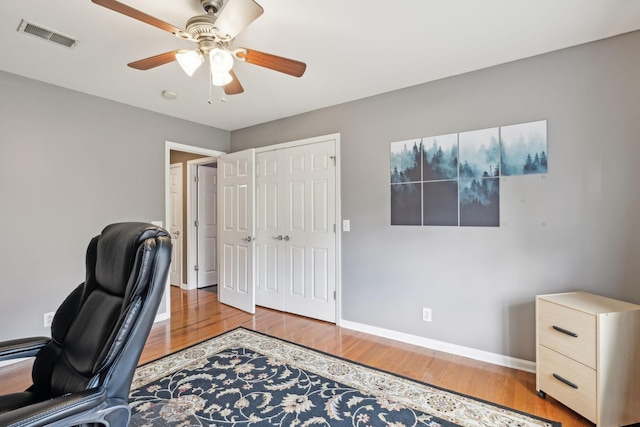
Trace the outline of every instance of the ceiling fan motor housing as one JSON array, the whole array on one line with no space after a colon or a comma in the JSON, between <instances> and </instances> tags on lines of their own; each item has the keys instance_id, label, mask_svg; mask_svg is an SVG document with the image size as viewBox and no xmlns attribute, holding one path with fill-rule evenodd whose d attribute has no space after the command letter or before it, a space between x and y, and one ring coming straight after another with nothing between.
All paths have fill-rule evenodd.
<instances>
[{"instance_id":1,"label":"ceiling fan motor housing","mask_svg":"<svg viewBox=\"0 0 640 427\"><path fill-rule=\"evenodd\" d=\"M215 37L214 30L215 25L216 17L210 14L204 15L198 15L191 18L187 21L186 30L195 40L197 40L204 37L213 38Z\"/></svg>"},{"instance_id":2,"label":"ceiling fan motor housing","mask_svg":"<svg viewBox=\"0 0 640 427\"><path fill-rule=\"evenodd\" d=\"M201 4L204 9L207 13L217 13L222 9L223 1L221 0L201 0Z\"/></svg>"}]
</instances>

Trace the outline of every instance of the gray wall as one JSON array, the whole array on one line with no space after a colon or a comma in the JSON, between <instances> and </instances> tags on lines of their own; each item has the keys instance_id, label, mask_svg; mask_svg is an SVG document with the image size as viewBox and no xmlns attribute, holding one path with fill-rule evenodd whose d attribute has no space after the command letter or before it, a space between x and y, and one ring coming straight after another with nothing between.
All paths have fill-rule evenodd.
<instances>
[{"instance_id":1,"label":"gray wall","mask_svg":"<svg viewBox=\"0 0 640 427\"><path fill-rule=\"evenodd\" d=\"M313 112L232 132L231 151L339 132L341 136L342 216L351 220L351 232L343 233L342 260L342 319L528 360L535 360L534 295L580 289L640 303L640 190L640 54L640 32L636 32ZM548 119L549 171L548 175L501 178L501 227L490 228L390 226L389 144L395 141L532 121ZM422 306L433 308L433 323L421 321Z\"/></svg>"},{"instance_id":2,"label":"gray wall","mask_svg":"<svg viewBox=\"0 0 640 427\"><path fill-rule=\"evenodd\" d=\"M141 221L164 220L165 140L223 151L229 151L229 132L173 118L9 74L0 71L0 222L2 226L2 243L0 247L0 339L49 334L48 329L43 328L43 313L54 311L70 291L84 280L84 257L88 241L109 223L128 220Z\"/></svg>"}]
</instances>

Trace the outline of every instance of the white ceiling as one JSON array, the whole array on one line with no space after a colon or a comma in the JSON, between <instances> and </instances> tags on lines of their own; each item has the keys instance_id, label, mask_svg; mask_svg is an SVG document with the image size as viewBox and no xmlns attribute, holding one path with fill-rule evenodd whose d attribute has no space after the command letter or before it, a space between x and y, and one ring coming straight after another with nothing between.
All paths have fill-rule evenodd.
<instances>
[{"instance_id":1,"label":"white ceiling","mask_svg":"<svg viewBox=\"0 0 640 427\"><path fill-rule=\"evenodd\" d=\"M180 48L193 49L195 45L149 25L96 5L89 0L2 0L0 4L0 69L12 73L164 114L227 130L233 130L535 55L640 29L640 0L257 0L266 12L236 38L233 47L245 47L302 61L307 64L307 71L301 79L253 65L236 62L234 69L245 90L243 94L228 97L226 104L220 101L221 90L217 87L210 105L208 77L204 67L189 79L175 62L147 71L139 71L125 66L130 62ZM191 16L204 13L199 0L119 0L182 29ZM23 19L79 40L78 46L71 50L16 31ZM168 100L160 95L164 89L178 92L178 99Z\"/></svg>"}]
</instances>

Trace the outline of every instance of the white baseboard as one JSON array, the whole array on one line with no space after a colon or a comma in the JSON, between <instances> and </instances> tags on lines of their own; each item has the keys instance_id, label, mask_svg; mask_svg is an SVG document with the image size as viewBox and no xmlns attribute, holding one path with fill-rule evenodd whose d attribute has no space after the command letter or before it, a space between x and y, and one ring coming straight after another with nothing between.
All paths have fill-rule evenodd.
<instances>
[{"instance_id":1,"label":"white baseboard","mask_svg":"<svg viewBox=\"0 0 640 427\"><path fill-rule=\"evenodd\" d=\"M2 361L0 361L0 368L24 361L30 359L28 358L21 358L17 359L13 359Z\"/></svg>"},{"instance_id":2,"label":"white baseboard","mask_svg":"<svg viewBox=\"0 0 640 427\"><path fill-rule=\"evenodd\" d=\"M169 313L166 312L164 313L157 314L154 320L154 323L160 322L161 321L168 320L170 317Z\"/></svg>"},{"instance_id":3,"label":"white baseboard","mask_svg":"<svg viewBox=\"0 0 640 427\"><path fill-rule=\"evenodd\" d=\"M427 348L476 360L532 373L536 372L535 362L525 360L453 344L386 329L341 319L339 323L340 327L366 333L373 335Z\"/></svg>"}]
</instances>

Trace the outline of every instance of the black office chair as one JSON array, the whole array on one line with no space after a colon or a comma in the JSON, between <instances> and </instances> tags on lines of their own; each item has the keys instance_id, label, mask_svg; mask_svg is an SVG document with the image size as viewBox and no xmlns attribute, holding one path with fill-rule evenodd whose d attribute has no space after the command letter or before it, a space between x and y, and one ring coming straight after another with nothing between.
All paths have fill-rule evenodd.
<instances>
[{"instance_id":1,"label":"black office chair","mask_svg":"<svg viewBox=\"0 0 640 427\"><path fill-rule=\"evenodd\" d=\"M130 411L127 401L133 375L165 289L171 256L171 244L169 234L163 229L146 223L119 223L107 226L100 235L91 239L86 256L86 280L69 295L56 312L51 329L52 338L19 339L0 343L0 360L35 356L32 372L33 385L24 392L0 395L0 426L56 426L65 427L93 423L109 426L128 426Z\"/></svg>"}]
</instances>

